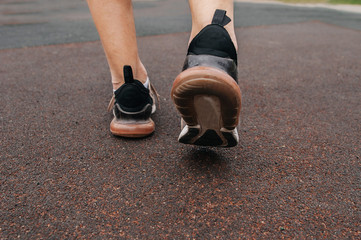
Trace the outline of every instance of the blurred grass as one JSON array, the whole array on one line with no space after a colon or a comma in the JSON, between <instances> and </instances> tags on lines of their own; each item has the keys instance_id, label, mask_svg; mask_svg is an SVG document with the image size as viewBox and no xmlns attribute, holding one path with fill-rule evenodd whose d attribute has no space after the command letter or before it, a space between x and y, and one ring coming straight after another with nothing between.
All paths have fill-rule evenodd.
<instances>
[{"instance_id":1,"label":"blurred grass","mask_svg":"<svg viewBox=\"0 0 361 240\"><path fill-rule=\"evenodd\" d=\"M326 3L329 1L325 0L279 0L286 3Z\"/></svg>"},{"instance_id":2,"label":"blurred grass","mask_svg":"<svg viewBox=\"0 0 361 240\"><path fill-rule=\"evenodd\" d=\"M361 0L281 0L282 2L291 3L323 3L340 4L360 4L361 6Z\"/></svg>"},{"instance_id":3,"label":"blurred grass","mask_svg":"<svg viewBox=\"0 0 361 240\"><path fill-rule=\"evenodd\" d=\"M329 0L328 3L332 3L345 4L361 4L361 0Z\"/></svg>"}]
</instances>

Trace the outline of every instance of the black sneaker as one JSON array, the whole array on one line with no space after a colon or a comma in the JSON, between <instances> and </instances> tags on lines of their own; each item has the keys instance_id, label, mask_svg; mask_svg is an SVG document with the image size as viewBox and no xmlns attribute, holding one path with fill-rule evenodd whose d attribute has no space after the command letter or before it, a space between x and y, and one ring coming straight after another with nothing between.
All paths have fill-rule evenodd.
<instances>
[{"instance_id":1,"label":"black sneaker","mask_svg":"<svg viewBox=\"0 0 361 240\"><path fill-rule=\"evenodd\" d=\"M176 78L173 84L171 95L173 101L182 118L182 130L179 136L179 142L187 144L206 146L229 147L236 146L239 140L237 129L241 106L241 93L238 84L237 73L237 53L234 45L227 31L224 27L232 20L226 15L226 11L217 9L215 13L211 24L202 29L194 39L190 43L187 56L184 65L183 70Z\"/></svg>"},{"instance_id":2,"label":"black sneaker","mask_svg":"<svg viewBox=\"0 0 361 240\"><path fill-rule=\"evenodd\" d=\"M156 109L153 92L148 89L153 89L149 83L149 88L144 86L141 82L133 78L132 68L129 66L124 66L124 79L125 83L115 91L112 99L109 105L108 109L113 107L114 118L110 124L110 130L112 134L117 136L137 138L138 137L144 137L154 132L155 125L152 119L150 118L151 114L155 112Z\"/></svg>"}]
</instances>

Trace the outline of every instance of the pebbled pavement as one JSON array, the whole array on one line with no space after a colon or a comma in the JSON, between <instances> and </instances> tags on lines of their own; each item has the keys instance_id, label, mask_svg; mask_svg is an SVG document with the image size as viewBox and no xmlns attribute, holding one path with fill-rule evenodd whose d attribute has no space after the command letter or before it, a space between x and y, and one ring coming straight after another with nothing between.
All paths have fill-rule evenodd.
<instances>
[{"instance_id":1,"label":"pebbled pavement","mask_svg":"<svg viewBox=\"0 0 361 240\"><path fill-rule=\"evenodd\" d=\"M157 127L155 134L150 137L138 140L129 140L113 137L109 132L110 114L106 113L107 103L111 96L110 76L100 42L76 43L18 49L0 50L1 103L0 114L1 139L0 184L0 239L67 238L126 238L130 239L159 238L233 239L244 238L321 238L332 239L359 238L361 234L360 213L360 154L360 120L361 32L316 21L308 22L238 28L240 85L243 93L242 121L239 130L242 141L238 147L230 149L200 148L178 144L176 140L179 132L179 119L169 97L172 79L178 74L185 56L188 33L179 33L139 38L140 53L152 80L161 95L161 105L154 117Z\"/></svg>"}]
</instances>

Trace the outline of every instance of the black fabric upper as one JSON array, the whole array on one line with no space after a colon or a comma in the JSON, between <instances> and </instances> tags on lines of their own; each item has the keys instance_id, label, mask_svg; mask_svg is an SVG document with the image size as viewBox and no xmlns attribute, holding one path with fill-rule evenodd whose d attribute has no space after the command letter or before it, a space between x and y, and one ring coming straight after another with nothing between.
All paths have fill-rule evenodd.
<instances>
[{"instance_id":1,"label":"black fabric upper","mask_svg":"<svg viewBox=\"0 0 361 240\"><path fill-rule=\"evenodd\" d=\"M148 89L139 81L134 79L133 76L132 70L130 66L124 66L124 79L125 83L119 88L114 92L115 96L115 104L118 104L120 108L124 111L129 112L138 112L144 109L148 105L152 106L153 100L150 95L149 89Z\"/></svg>"},{"instance_id":2,"label":"black fabric upper","mask_svg":"<svg viewBox=\"0 0 361 240\"><path fill-rule=\"evenodd\" d=\"M213 17L212 24L208 25L199 32L194 38L191 42L188 49L188 55L200 55L202 54L207 55L211 55L226 58L232 59L237 66L237 52L228 32L224 27L226 25L231 21L224 10L217 9Z\"/></svg>"}]
</instances>

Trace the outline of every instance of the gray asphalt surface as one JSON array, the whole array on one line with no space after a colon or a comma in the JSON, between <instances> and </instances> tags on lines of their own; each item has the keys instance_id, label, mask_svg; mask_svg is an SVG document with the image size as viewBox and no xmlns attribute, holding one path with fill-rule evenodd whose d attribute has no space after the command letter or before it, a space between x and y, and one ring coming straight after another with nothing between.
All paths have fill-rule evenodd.
<instances>
[{"instance_id":1,"label":"gray asphalt surface","mask_svg":"<svg viewBox=\"0 0 361 240\"><path fill-rule=\"evenodd\" d=\"M94 31L85 14L82 1L74 6L60 11L61 6L41 5L44 9L24 20L24 13L13 19L13 26L1 26L1 30L15 29L12 41L1 35L1 43L6 49L0 50L0 123L1 131L0 158L0 239L71 239L76 238L95 239L278 239L282 238L303 239L359 239L361 235L361 148L360 144L361 94L361 31L353 28L359 21L359 15L335 12L333 20L342 19L337 25L308 18L315 10L294 12L293 22L278 16L273 24L257 24L257 15L249 15L249 24L236 29L239 42L239 75L243 98L239 146L231 149L201 148L179 144L176 140L180 130L179 118L170 100L170 90L174 77L179 73L185 55L188 33L180 26L181 32L156 36L150 35L139 38L140 53L153 83L161 95L160 107L153 118L156 123L156 132L148 138L133 140L113 137L108 130L112 116L105 111L111 95L110 75L100 42L86 36L84 42L72 43L82 40L73 35L68 38L47 38L50 28L44 27L42 39L37 36L36 26L51 24L73 24L64 28L65 33L81 22L77 17L88 23L88 28L78 27L82 31ZM159 22L143 22L146 15L168 19L179 16L177 24L187 24L185 2L162 1L162 5L157 2L136 2L137 25L148 24L157 29ZM28 33L34 39L16 37L17 28L35 28ZM236 5L249 6L248 10L260 13L265 5ZM24 25L26 21L41 21L40 17L48 23ZM176 6L178 10L165 15L165 10ZM13 49L20 46L32 46L31 41L40 46ZM19 0L18 5L24 6L37 3L27 1L21 5ZM332 16L329 10L317 10L327 15ZM64 6L71 6L68 0Z\"/></svg>"},{"instance_id":2,"label":"gray asphalt surface","mask_svg":"<svg viewBox=\"0 0 361 240\"><path fill-rule=\"evenodd\" d=\"M18 1L8 1L0 2L0 34L1 38L0 45L0 49L30 46L36 46L77 42L95 41L99 39L85 1L63 0L55 3L49 0L43 0L29 1L22 0ZM239 2L235 4L235 26L240 27L267 25L302 22L315 20L337 25L339 26L361 30L361 14L351 13L327 9L294 7L270 4L256 4ZM153 1L134 1L135 16L138 36L144 36L182 32L189 32L191 25L190 16L187 1L171 0Z\"/></svg>"}]
</instances>

